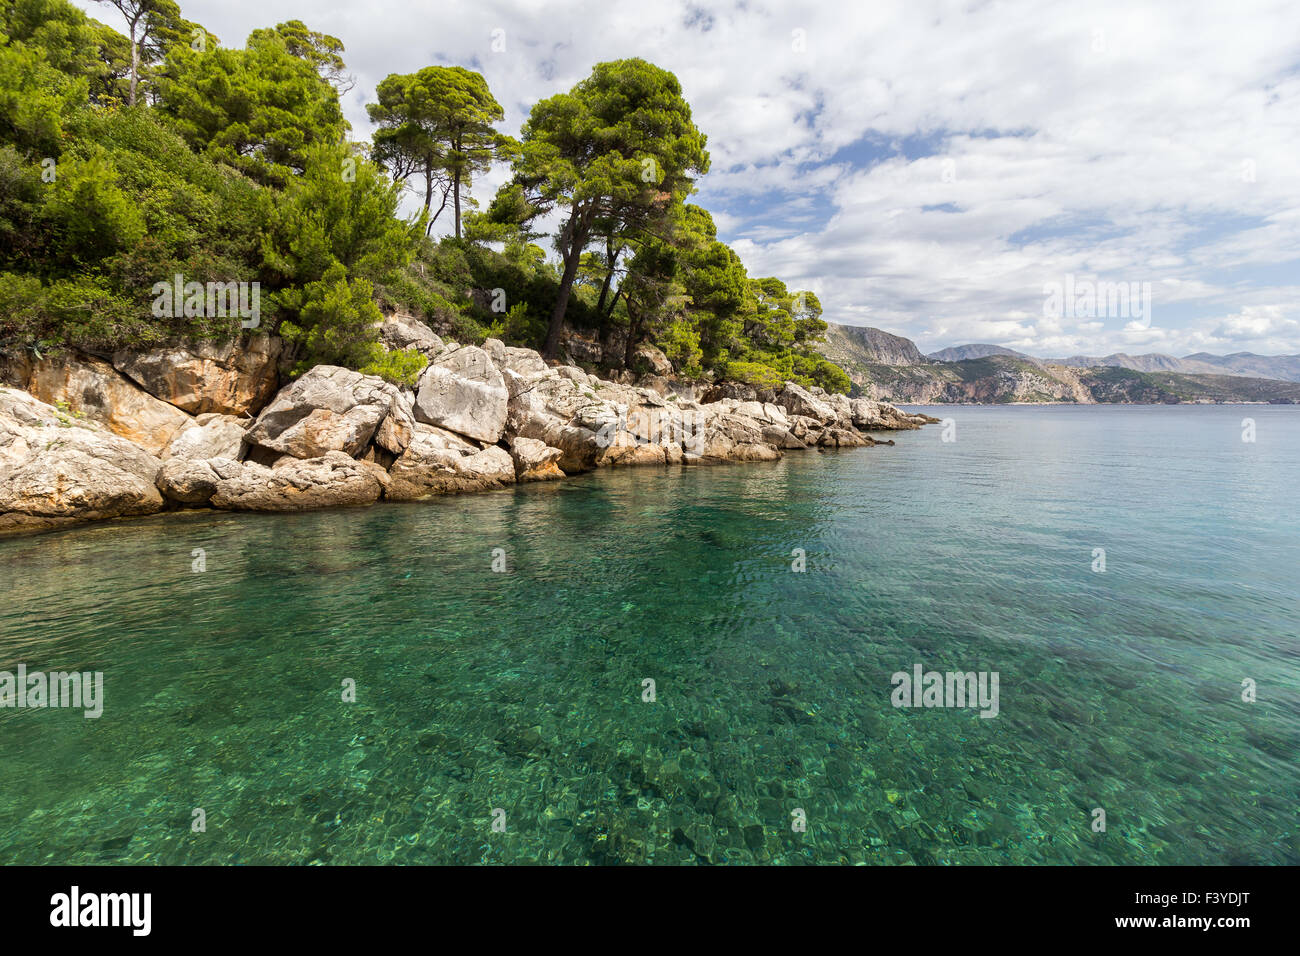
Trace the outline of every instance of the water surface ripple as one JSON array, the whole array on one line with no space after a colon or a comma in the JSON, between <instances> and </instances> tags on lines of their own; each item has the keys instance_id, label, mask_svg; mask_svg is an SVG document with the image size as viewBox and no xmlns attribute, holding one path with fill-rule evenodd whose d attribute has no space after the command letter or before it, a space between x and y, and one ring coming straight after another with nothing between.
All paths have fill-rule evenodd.
<instances>
[{"instance_id":1,"label":"water surface ripple","mask_svg":"<svg viewBox=\"0 0 1300 956\"><path fill-rule=\"evenodd\" d=\"M0 861L19 863L1249 863L1300 863L1299 518L1294 502L1300 465L1300 412L1292 408L948 408L958 440L943 443L939 427L897 436L898 447L790 455L779 463L680 470L634 469L433 502L282 516L202 514L120 522L1 542L0 669L104 671L105 714L93 721L74 711L0 709ZM889 675L913 667L1000 673L1000 716L981 720L975 710L891 708ZM1257 442L1241 442L1241 418L1257 419ZM1258 683L1258 702L1241 702L1245 678ZM1093 809L1106 810L1107 832L1092 832ZM1107 572L1092 571L1094 548L1106 549ZM191 831L194 808L205 810L207 832ZM642 701L643 679L655 680L657 701ZM193 550L204 549L207 571L192 572ZM792 832L793 811L806 813L807 833ZM356 703L342 701L343 681L356 681ZM795 548L806 554L806 572L791 571ZM495 809L504 810L505 833L491 830ZM508 571L490 571L498 547Z\"/></svg>"}]
</instances>

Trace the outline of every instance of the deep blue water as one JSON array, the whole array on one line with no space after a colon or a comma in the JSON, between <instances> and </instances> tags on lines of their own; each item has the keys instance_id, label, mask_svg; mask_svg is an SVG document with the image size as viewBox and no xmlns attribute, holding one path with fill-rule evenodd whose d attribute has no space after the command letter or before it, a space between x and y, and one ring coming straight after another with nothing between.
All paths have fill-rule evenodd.
<instances>
[{"instance_id":1,"label":"deep blue water","mask_svg":"<svg viewBox=\"0 0 1300 956\"><path fill-rule=\"evenodd\" d=\"M791 454L776 464L612 471L482 495L279 517L206 513L94 525L46 536L0 541L0 669L103 671L103 717L62 709L0 709L0 862L290 863L425 862L1300 863L1300 512L1300 409L1284 407L1068 407L930 408L957 423L952 443L938 426L896 436L897 447ZM924 670L998 672L999 716L985 720L976 708L893 708L891 674ZM1241 441L1244 417L1256 420L1256 442ZM1245 679L1256 682L1257 701L1242 701Z\"/></svg>"}]
</instances>

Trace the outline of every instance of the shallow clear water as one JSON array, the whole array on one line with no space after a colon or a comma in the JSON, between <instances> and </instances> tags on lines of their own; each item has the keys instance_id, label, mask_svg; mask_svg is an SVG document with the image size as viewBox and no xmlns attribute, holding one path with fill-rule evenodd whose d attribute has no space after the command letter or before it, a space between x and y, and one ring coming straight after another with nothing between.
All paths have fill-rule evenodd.
<instances>
[{"instance_id":1,"label":"shallow clear water","mask_svg":"<svg viewBox=\"0 0 1300 956\"><path fill-rule=\"evenodd\" d=\"M28 863L825 862L909 863L1300 863L1300 569L1300 515L1294 505L1300 464L1300 409L1280 407L1011 407L932 410L957 421L955 443L937 426L897 436L897 447L791 454L780 463L695 469L613 471L491 494L291 516L205 514L114 523L1 543L0 670L103 670L106 708L97 721L70 710L0 710L0 861ZM1000 715L982 720L975 709L894 709L890 674L923 668L999 673ZM1241 442L1241 418L1257 420L1257 442ZM1244 678L1258 682L1258 702L1241 701ZM1106 810L1106 833L1092 832L1093 808ZM191 832L194 808L205 810L207 832ZM1094 548L1106 549L1106 573L1093 572ZM792 572L793 549L806 551L806 572ZM193 572L191 551L202 548L207 571ZM495 548L504 549L507 571L491 571ZM356 702L341 700L344 680L356 681ZM805 812L807 832L792 831L794 810ZM656 701L642 700L645 678L655 680Z\"/></svg>"}]
</instances>

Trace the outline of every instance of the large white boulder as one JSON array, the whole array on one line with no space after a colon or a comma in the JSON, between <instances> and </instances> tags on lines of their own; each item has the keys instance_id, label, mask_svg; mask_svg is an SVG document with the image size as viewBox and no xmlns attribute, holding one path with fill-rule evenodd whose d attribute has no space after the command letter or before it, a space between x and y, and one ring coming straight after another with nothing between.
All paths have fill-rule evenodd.
<instances>
[{"instance_id":1,"label":"large white boulder","mask_svg":"<svg viewBox=\"0 0 1300 956\"><path fill-rule=\"evenodd\" d=\"M418 421L455 432L461 435L488 443L495 443L501 439L506 425L509 395L502 373L485 350L474 346L465 346L440 354L421 375L414 405L414 415Z\"/></svg>"}]
</instances>

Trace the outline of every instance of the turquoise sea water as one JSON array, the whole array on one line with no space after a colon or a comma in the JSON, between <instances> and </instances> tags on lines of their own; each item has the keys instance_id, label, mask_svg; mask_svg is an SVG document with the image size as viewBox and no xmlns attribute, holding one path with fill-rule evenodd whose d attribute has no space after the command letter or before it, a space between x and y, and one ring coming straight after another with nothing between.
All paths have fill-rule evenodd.
<instances>
[{"instance_id":1,"label":"turquoise sea water","mask_svg":"<svg viewBox=\"0 0 1300 956\"><path fill-rule=\"evenodd\" d=\"M288 516L204 514L120 522L1 542L0 669L103 671L104 715L95 721L71 710L0 710L0 862L73 863L1261 863L1300 863L1300 484L1300 409L1183 406L931 408L956 422L956 442L936 426L897 436L897 447L791 454L778 464L613 471L483 495ZM983 720L975 709L894 709L890 674L923 668L999 673L1000 714ZM1256 442L1241 441L1243 417L1256 420ZM1242 680L1256 681L1258 701L1242 702ZM1093 832L1094 809L1106 811L1106 832ZM1093 571L1095 548L1105 548L1106 572ZM206 832L192 831L195 808L205 811ZM806 572L792 571L796 548L806 553Z\"/></svg>"}]
</instances>

